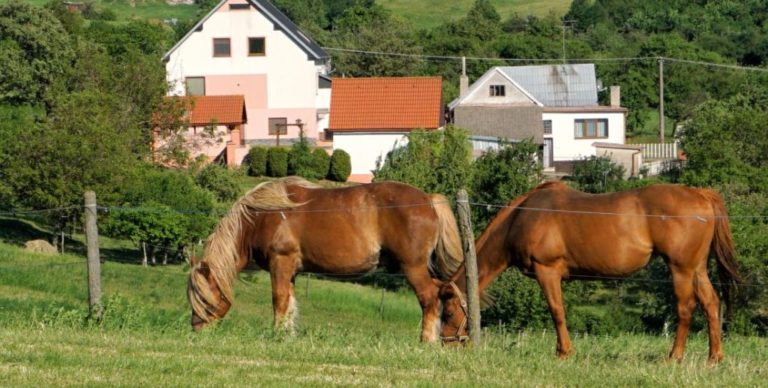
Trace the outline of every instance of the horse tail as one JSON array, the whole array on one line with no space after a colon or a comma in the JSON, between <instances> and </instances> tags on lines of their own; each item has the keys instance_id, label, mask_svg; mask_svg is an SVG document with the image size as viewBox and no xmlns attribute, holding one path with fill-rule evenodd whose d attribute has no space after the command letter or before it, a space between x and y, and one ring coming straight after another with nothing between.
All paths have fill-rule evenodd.
<instances>
[{"instance_id":1,"label":"horse tail","mask_svg":"<svg viewBox=\"0 0 768 388\"><path fill-rule=\"evenodd\" d=\"M714 235L711 245L711 250L714 254L717 262L718 270L718 276L722 285L723 298L726 305L725 321L731 321L733 316L733 298L735 293L736 285L742 282L742 278L738 270L738 264L735 259L735 251L732 234L730 228L727 211L723 201L719 194L711 190L702 190L704 196L708 198L714 211L715 227Z\"/></svg>"},{"instance_id":2,"label":"horse tail","mask_svg":"<svg viewBox=\"0 0 768 388\"><path fill-rule=\"evenodd\" d=\"M462 245L457 223L449 202L445 196L438 194L432 194L430 197L432 205L438 217L439 229L439 234L435 252L437 275L442 278L446 278L453 274L456 270L464 261Z\"/></svg>"}]
</instances>

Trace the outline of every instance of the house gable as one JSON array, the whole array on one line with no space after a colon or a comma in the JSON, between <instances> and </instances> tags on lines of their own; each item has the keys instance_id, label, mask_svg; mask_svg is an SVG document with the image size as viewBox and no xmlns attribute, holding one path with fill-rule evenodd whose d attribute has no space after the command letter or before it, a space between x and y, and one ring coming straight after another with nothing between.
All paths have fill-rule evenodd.
<instances>
[{"instance_id":1,"label":"house gable","mask_svg":"<svg viewBox=\"0 0 768 388\"><path fill-rule=\"evenodd\" d=\"M222 0L205 16L180 40L163 56L163 61L168 61L171 55L193 35L197 32L201 31L205 28L205 24L215 13L232 11L237 12L253 12L255 9L271 22L275 31L282 31L293 42L307 54L308 60L323 61L327 60L329 56L318 44L308 37L284 14L270 2L267 0ZM228 5L238 5L250 4L247 9L231 10L223 6Z\"/></svg>"},{"instance_id":2,"label":"house gable","mask_svg":"<svg viewBox=\"0 0 768 388\"><path fill-rule=\"evenodd\" d=\"M501 72L496 69L479 80L473 86L458 104L464 106L476 106L480 105L489 106L542 106L539 102L523 89L514 81Z\"/></svg>"}]
</instances>

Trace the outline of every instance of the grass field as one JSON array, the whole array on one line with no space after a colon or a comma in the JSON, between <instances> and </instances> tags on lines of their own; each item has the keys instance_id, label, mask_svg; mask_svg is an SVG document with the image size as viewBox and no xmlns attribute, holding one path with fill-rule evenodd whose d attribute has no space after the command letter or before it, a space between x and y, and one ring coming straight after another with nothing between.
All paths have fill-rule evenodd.
<instances>
[{"instance_id":1,"label":"grass field","mask_svg":"<svg viewBox=\"0 0 768 388\"><path fill-rule=\"evenodd\" d=\"M475 0L459 0L453 1L431 0L376 0L377 3L415 23L420 28L431 28L451 20L455 20L465 16ZM533 15L542 17L553 11L558 16L565 14L570 6L571 2L566 0L490 0L503 21L515 14L522 17Z\"/></svg>"},{"instance_id":2,"label":"grass field","mask_svg":"<svg viewBox=\"0 0 768 388\"><path fill-rule=\"evenodd\" d=\"M182 266L146 268L107 261L103 266L103 284L106 313L101 325L87 323L85 266L83 257L65 255L47 256L30 254L6 244L0 244L0 383L5 386L76 385L114 386L163 385L260 385L355 385L434 386L453 385L524 386L629 386L759 386L768 381L768 341L764 338L730 337L725 344L727 359L717 367L706 367L707 343L705 334L692 335L685 361L681 364L664 362L672 339L643 335L612 337L574 335L575 354L566 362L554 358L554 336L551 331L514 333L491 330L484 333L485 344L475 348L456 349L418 343L420 309L411 292L385 292L372 287L301 277L296 281L300 310L299 333L293 337L271 330L271 312L268 277L265 273L247 274L236 286L237 304L221 325L195 335L188 330L189 311L185 298L186 269Z\"/></svg>"},{"instance_id":3,"label":"grass field","mask_svg":"<svg viewBox=\"0 0 768 388\"><path fill-rule=\"evenodd\" d=\"M169 5L163 0L138 0L134 1L122 0L95 0L91 1L96 5L98 9L110 9L117 15L117 21L127 21L134 18L143 19L154 19L161 20L175 18L182 20L196 18L198 7L194 5ZM21 0L24 2L39 6L47 4L50 0ZM0 4L8 3L12 0L0 0Z\"/></svg>"}]
</instances>

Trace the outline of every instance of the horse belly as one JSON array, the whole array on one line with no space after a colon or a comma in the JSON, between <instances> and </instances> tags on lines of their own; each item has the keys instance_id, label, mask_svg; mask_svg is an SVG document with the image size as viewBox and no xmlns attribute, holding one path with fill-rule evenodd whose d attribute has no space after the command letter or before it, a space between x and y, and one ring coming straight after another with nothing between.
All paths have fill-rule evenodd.
<instances>
[{"instance_id":1,"label":"horse belly","mask_svg":"<svg viewBox=\"0 0 768 388\"><path fill-rule=\"evenodd\" d=\"M628 276L640 270L646 266L651 258L652 250L643 248L638 246L633 246L618 244L612 244L612 246L601 249L587 250L576 255L570 258L568 263L569 271L572 275L588 275L621 277Z\"/></svg>"},{"instance_id":2,"label":"horse belly","mask_svg":"<svg viewBox=\"0 0 768 388\"><path fill-rule=\"evenodd\" d=\"M374 271L379 265L381 253L378 246L359 247L347 246L347 249L340 247L336 249L326 246L319 249L313 249L309 248L303 249L302 256L302 265L304 271L311 272L333 274L365 274Z\"/></svg>"}]
</instances>

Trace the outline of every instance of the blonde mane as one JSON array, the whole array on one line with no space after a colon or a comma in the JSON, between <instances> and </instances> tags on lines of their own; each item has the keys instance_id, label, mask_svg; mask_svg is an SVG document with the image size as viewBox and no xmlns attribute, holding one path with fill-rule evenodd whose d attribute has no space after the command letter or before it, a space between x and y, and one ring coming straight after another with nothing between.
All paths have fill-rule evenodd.
<instances>
[{"instance_id":1,"label":"blonde mane","mask_svg":"<svg viewBox=\"0 0 768 388\"><path fill-rule=\"evenodd\" d=\"M223 298L232 304L234 301L232 285L237 273L237 265L242 249L241 244L244 240L241 236L245 223L252 224L258 212L271 211L294 208L306 204L293 201L287 191L287 186L298 186L308 188L321 187L300 177L288 177L275 181L263 182L252 189L235 202L232 208L220 221L213 232L206 240L203 259L193 264L190 274L188 288L189 301L193 309L198 316L207 322L215 318L213 312L217 308L218 302L210 290L208 280L204 274L199 271L204 265L209 268L211 276L217 285Z\"/></svg>"}]
</instances>

